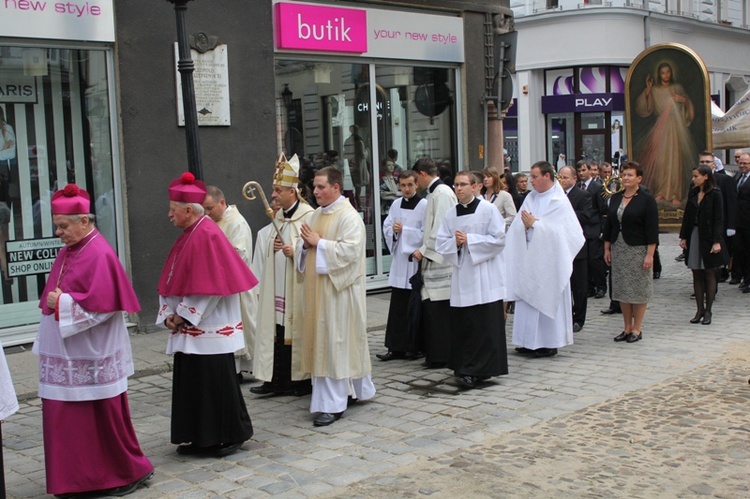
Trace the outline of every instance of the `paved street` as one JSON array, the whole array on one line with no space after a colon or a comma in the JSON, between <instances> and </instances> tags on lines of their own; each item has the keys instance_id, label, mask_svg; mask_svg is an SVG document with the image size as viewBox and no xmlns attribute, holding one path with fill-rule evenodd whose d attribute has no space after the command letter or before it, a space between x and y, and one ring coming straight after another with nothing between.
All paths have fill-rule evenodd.
<instances>
[{"instance_id":1,"label":"paved street","mask_svg":"<svg viewBox=\"0 0 750 499\"><path fill-rule=\"evenodd\" d=\"M177 455L169 440L171 385L170 358L162 353L166 342L164 334L135 335L132 340L137 373L130 383L129 397L136 430L144 450L156 467L154 479L131 497L262 497L269 494L287 497L456 497L459 493L467 497L690 497L695 496L750 497L747 473L750 460L750 344L747 340L748 297L727 284L721 284L711 327L687 323L695 312L689 271L674 259L678 252L676 234L661 235L663 270L645 320L643 341L634 344L614 343L611 338L621 331L622 317L600 315L608 300L590 300L587 324L575 337L576 344L547 359L531 359L509 352L510 373L476 390L459 390L446 370L423 370L417 361L373 362L373 378L379 393L372 401L353 405L340 421L327 428L313 428L308 397L259 397L248 394L251 383L242 384L256 433L240 453L219 460ZM35 395L36 357L29 352L8 353L8 360L22 404L20 411L2 424L8 497L40 497L45 493L40 404ZM368 319L371 355L381 352L389 294L368 296Z\"/></svg>"}]
</instances>

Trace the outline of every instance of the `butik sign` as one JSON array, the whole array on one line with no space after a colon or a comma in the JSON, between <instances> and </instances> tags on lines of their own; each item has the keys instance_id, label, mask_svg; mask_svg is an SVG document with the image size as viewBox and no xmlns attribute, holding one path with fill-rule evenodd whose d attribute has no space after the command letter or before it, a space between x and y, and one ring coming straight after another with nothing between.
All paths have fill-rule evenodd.
<instances>
[{"instance_id":1,"label":"butik sign","mask_svg":"<svg viewBox=\"0 0 750 499\"><path fill-rule=\"evenodd\" d=\"M362 53L367 51L367 15L364 10L321 6L306 4L276 3L277 47L282 49Z\"/></svg>"},{"instance_id":2,"label":"butik sign","mask_svg":"<svg viewBox=\"0 0 750 499\"><path fill-rule=\"evenodd\" d=\"M327 6L318 4L292 3L277 0L275 7L276 50L285 51L309 51L331 53L342 53L364 57L464 63L464 47L463 20L459 17L370 8L366 9L355 9Z\"/></svg>"},{"instance_id":3,"label":"butik sign","mask_svg":"<svg viewBox=\"0 0 750 499\"><path fill-rule=\"evenodd\" d=\"M114 13L113 0L68 0L62 1L40 0L0 0L0 36L14 37L108 42L115 42Z\"/></svg>"}]
</instances>

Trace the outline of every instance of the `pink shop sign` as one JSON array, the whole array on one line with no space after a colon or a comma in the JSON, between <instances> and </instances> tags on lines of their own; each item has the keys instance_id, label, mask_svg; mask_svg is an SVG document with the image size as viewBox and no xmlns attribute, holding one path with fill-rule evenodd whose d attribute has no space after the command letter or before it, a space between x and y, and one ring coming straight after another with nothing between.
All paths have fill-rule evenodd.
<instances>
[{"instance_id":1,"label":"pink shop sign","mask_svg":"<svg viewBox=\"0 0 750 499\"><path fill-rule=\"evenodd\" d=\"M278 49L355 53L367 53L367 14L366 10L320 6L316 5L279 2L275 5L276 23L276 41Z\"/></svg>"}]
</instances>

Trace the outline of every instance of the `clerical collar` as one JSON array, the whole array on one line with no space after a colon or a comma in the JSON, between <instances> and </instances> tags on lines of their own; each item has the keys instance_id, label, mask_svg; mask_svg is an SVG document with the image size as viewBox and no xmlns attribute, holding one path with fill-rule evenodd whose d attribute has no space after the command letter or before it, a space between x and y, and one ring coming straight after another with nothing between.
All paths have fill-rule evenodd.
<instances>
[{"instance_id":1,"label":"clerical collar","mask_svg":"<svg viewBox=\"0 0 750 499\"><path fill-rule=\"evenodd\" d=\"M287 211L283 211L283 217L286 219L291 218L294 214L299 206L299 200L297 200L293 206Z\"/></svg>"},{"instance_id":2,"label":"clerical collar","mask_svg":"<svg viewBox=\"0 0 750 499\"><path fill-rule=\"evenodd\" d=\"M480 199L475 197L470 203L466 205L459 203L456 207L457 212L457 216L461 216L473 214L476 210L480 203Z\"/></svg>"},{"instance_id":3,"label":"clerical collar","mask_svg":"<svg viewBox=\"0 0 750 499\"><path fill-rule=\"evenodd\" d=\"M407 198L403 197L400 206L401 209L409 210L413 210L417 206L421 200L421 198L415 194L411 198Z\"/></svg>"},{"instance_id":4,"label":"clerical collar","mask_svg":"<svg viewBox=\"0 0 750 499\"><path fill-rule=\"evenodd\" d=\"M322 206L321 209L322 213L326 214L331 212L333 209L333 207L343 200L346 199L344 196L340 196L339 198L329 204L325 206Z\"/></svg>"},{"instance_id":5,"label":"clerical collar","mask_svg":"<svg viewBox=\"0 0 750 499\"><path fill-rule=\"evenodd\" d=\"M436 177L429 185L427 189L429 193L432 193L437 187L438 186L443 184L442 180L438 177Z\"/></svg>"},{"instance_id":6,"label":"clerical collar","mask_svg":"<svg viewBox=\"0 0 750 499\"><path fill-rule=\"evenodd\" d=\"M222 214L222 219L223 219L229 216L230 213L233 209L232 205L228 205L224 212Z\"/></svg>"}]
</instances>

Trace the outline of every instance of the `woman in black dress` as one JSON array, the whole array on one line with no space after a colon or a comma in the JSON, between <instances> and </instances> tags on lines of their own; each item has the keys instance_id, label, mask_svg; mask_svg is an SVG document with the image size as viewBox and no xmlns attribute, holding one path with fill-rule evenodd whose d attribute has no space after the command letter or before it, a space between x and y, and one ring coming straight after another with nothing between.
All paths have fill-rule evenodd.
<instances>
[{"instance_id":1,"label":"woman in black dress","mask_svg":"<svg viewBox=\"0 0 750 499\"><path fill-rule=\"evenodd\" d=\"M717 289L716 269L726 264L728 260L728 254L723 239L723 205L721 191L716 185L711 167L703 165L693 170L692 177L694 187L690 191L680 231L680 247L687 251L685 263L693 272L693 283L697 308L696 314L689 322L695 324L701 321L705 326L712 323L712 306Z\"/></svg>"}]
</instances>

